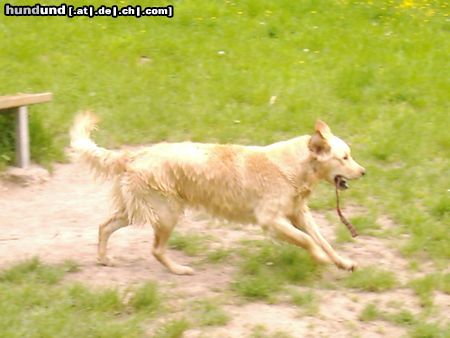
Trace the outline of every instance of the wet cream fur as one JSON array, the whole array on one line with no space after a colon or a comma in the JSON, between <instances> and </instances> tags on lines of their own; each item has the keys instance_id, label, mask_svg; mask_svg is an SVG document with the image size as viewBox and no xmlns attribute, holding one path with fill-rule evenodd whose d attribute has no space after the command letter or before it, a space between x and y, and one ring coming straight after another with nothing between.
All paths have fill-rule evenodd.
<instances>
[{"instance_id":1,"label":"wet cream fur","mask_svg":"<svg viewBox=\"0 0 450 338\"><path fill-rule=\"evenodd\" d=\"M307 206L307 200L312 190L321 179L333 183L335 175L341 175L349 179L357 178L364 174L364 169L351 158L349 147L346 143L332 134L325 122L318 121L313 136L306 135L264 146L252 146L209 144L187 142L179 143L160 143L135 151L110 150L97 146L90 138L90 132L95 128L96 118L92 113L86 112L78 115L71 130L71 146L82 162L87 163L96 175L113 182L112 198L114 212L108 220L99 227L98 259L101 264L110 264L106 251L108 238L116 230L130 224L151 224L155 234L153 255L172 272L178 274L193 274L191 267L179 265L166 255L166 245L172 231L185 207L202 207L214 216L245 224L256 223L272 235L305 249L320 263L332 262L342 269L352 270L356 267L355 263L338 255L320 233Z\"/></svg>"}]
</instances>

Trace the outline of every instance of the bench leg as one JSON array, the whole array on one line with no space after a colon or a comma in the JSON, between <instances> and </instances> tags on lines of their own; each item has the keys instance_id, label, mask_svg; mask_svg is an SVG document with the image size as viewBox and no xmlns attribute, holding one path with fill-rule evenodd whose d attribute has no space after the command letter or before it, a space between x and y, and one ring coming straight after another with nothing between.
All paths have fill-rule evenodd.
<instances>
[{"instance_id":1,"label":"bench leg","mask_svg":"<svg viewBox=\"0 0 450 338\"><path fill-rule=\"evenodd\" d=\"M29 166L30 162L29 134L28 115L27 106L22 106L17 109L15 114L16 116L16 156L17 166L21 168L25 168Z\"/></svg>"}]
</instances>

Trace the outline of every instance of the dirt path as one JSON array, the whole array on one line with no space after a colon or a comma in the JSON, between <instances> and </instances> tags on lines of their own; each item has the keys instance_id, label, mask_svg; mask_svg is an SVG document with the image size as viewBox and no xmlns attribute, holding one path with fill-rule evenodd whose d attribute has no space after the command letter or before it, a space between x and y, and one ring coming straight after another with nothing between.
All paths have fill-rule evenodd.
<instances>
[{"instance_id":1,"label":"dirt path","mask_svg":"<svg viewBox=\"0 0 450 338\"><path fill-rule=\"evenodd\" d=\"M97 225L108 216L108 184L95 183L85 168L71 164L57 165L50 181L26 188L8 184L0 184L0 268L34 256L39 256L44 262L58 263L70 258L80 264L80 271L70 275L72 279L96 285L111 285L123 288L129 285L155 279L168 292L181 295L185 302L178 305L178 312L174 314L189 317L188 301L211 296L220 296L227 292L235 268L229 264L197 266L195 276L173 276L151 257L152 231L150 227L139 228L127 227L114 234L110 242L110 252L115 259L115 267L104 267L96 265ZM215 328L194 328L186 332L186 337L248 337L257 325L265 326L267 335L282 331L295 337L400 337L406 333L404 327L382 322L361 322L358 317L365 305L374 301L383 309L395 300L414 313L420 312L418 301L409 289L402 288L380 294L366 293L343 289L334 290L313 288L320 300L319 314L312 316L302 315L298 308L288 303L275 304L253 303L244 303L237 298L230 297L225 303L224 308L233 318L226 326ZM390 270L394 270L401 281L405 282L411 277L405 260L385 241L378 238L361 236L357 242L342 246L339 250L357 261L361 266L374 265ZM245 238L263 238L257 226L244 229L239 226L221 227L210 223L209 219L189 211L178 228L180 232L187 231L210 235L221 245L232 247L234 243ZM315 214L316 218L325 234L330 240L334 238L334 229L322 214ZM198 258L188 256L172 249L170 254L180 262L197 265ZM327 278L337 280L347 274L330 267ZM439 307L441 313L450 313L448 298Z\"/></svg>"}]
</instances>

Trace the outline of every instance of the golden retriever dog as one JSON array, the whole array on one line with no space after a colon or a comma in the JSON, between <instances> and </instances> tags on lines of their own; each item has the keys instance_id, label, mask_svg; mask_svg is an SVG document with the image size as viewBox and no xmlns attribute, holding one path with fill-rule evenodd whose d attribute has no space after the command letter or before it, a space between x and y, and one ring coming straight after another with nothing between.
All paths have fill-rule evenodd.
<instances>
[{"instance_id":1,"label":"golden retriever dog","mask_svg":"<svg viewBox=\"0 0 450 338\"><path fill-rule=\"evenodd\" d=\"M110 150L97 146L90 138L90 132L95 128L96 118L90 113L81 113L76 118L71 131L71 146L81 161L87 163L96 175L113 181L112 198L114 212L108 220L99 226L98 259L100 264L109 265L110 261L107 256L107 242L113 232L130 224L151 224L154 230L153 256L174 274L192 274L194 270L187 266L179 265L166 255L166 244L185 207L202 207L213 216L244 224L257 223L272 236L307 250L316 261L322 263L333 263L341 269L354 270L357 264L340 256L322 236L307 206L307 202L312 190L321 179L339 185L340 190L347 188L347 180L358 178L365 174L365 169L352 159L349 146L339 138L333 135L329 127L323 121L317 121L313 135L306 135L264 146L250 146L195 143L190 142L174 143L159 143L136 151Z\"/></svg>"}]
</instances>

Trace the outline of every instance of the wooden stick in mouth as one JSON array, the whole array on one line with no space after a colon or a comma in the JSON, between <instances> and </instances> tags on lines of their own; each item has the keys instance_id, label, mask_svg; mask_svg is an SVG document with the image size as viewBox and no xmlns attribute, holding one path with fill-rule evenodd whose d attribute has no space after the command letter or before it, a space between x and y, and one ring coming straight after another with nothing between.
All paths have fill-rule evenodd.
<instances>
[{"instance_id":1,"label":"wooden stick in mouth","mask_svg":"<svg viewBox=\"0 0 450 338\"><path fill-rule=\"evenodd\" d=\"M358 234L353 226L345 217L342 212L340 208L339 201L339 187L341 178L337 177L335 181L336 202L336 207L337 213L340 218L340 219L345 226L346 224L346 226L350 232L352 237L354 238L358 236Z\"/></svg>"}]
</instances>

